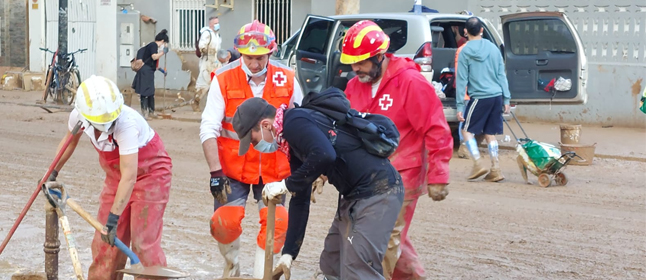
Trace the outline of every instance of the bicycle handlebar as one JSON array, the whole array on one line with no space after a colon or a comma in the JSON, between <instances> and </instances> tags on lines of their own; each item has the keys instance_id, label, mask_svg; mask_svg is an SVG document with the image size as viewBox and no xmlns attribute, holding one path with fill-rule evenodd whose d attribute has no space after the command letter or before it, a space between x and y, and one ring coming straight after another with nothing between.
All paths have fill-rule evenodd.
<instances>
[{"instance_id":1,"label":"bicycle handlebar","mask_svg":"<svg viewBox=\"0 0 646 280\"><path fill-rule=\"evenodd\" d=\"M50 50L47 48L39 48L40 50L52 53L55 53L55 51Z\"/></svg>"},{"instance_id":2,"label":"bicycle handlebar","mask_svg":"<svg viewBox=\"0 0 646 280\"><path fill-rule=\"evenodd\" d=\"M77 50L73 52L66 54L68 55L72 55L77 53L81 53L87 51L87 49L81 49Z\"/></svg>"},{"instance_id":3,"label":"bicycle handlebar","mask_svg":"<svg viewBox=\"0 0 646 280\"><path fill-rule=\"evenodd\" d=\"M81 53L87 51L87 49L80 49L78 50L77 50L73 52L65 54L61 54L64 55L72 55L77 53ZM39 48L40 50L52 53L53 54L57 52L51 50L47 48Z\"/></svg>"}]
</instances>

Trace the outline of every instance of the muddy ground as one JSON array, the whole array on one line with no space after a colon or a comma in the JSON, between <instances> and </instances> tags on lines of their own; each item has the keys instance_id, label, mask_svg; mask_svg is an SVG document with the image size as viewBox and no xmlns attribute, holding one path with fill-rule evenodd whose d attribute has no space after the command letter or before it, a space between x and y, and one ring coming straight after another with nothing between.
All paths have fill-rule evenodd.
<instances>
[{"instance_id":1,"label":"muddy ground","mask_svg":"<svg viewBox=\"0 0 646 280\"><path fill-rule=\"evenodd\" d=\"M646 279L646 188L645 179L646 163L608 159L595 159L594 165L586 167L572 166L567 171L571 182L565 187L542 188L523 184L512 151L501 151L501 164L507 178L503 183L467 182L463 178L470 169L470 161L462 159L452 159L450 194L444 202L434 202L428 197L421 198L410 234L431 279ZM223 261L209 232L208 223L212 209L212 199L207 186L209 175L198 137L199 123L155 119L150 123L164 141L174 164L171 194L165 216L163 244L170 265L192 273L191 279L215 279L221 275ZM35 103L37 94L18 92L0 92L0 148L0 237L4 238L54 156L56 147L66 130L67 113L48 113L37 107L16 106L19 102ZM0 258L0 279L8 279L17 271L43 271L44 213L44 198L39 196ZM83 138L76 152L59 176L59 180L67 184L69 193L90 213L95 214L103 176L96 153L87 139ZM301 253L293 267L293 279L311 279L316 270L323 240L335 211L337 193L328 185L313 207L307 234ZM259 225L255 203L249 201L243 227L241 260L243 275L251 275L254 246ZM70 221L80 252L85 272L91 261L90 243L94 230L76 215L71 212ZM73 271L65 242L61 233L60 279L73 279Z\"/></svg>"}]
</instances>

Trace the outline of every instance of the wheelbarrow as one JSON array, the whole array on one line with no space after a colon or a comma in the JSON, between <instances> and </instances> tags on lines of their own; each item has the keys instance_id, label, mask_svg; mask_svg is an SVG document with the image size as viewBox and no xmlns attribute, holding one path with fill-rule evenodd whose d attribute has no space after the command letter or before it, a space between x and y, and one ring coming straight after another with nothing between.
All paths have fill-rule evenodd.
<instances>
[{"instance_id":1,"label":"wheelbarrow","mask_svg":"<svg viewBox=\"0 0 646 280\"><path fill-rule=\"evenodd\" d=\"M172 279L185 278L190 276L190 274L170 268L156 266L150 267L144 267L141 263L137 255L132 251L119 239L115 237L115 246L130 258L130 268L118 270L119 272L133 276L136 278L155 279ZM103 225L83 209L71 198L66 193L64 185L60 183L55 183L49 182L42 185L42 189L47 199L53 207L64 209L65 205L72 209L97 230L99 231L103 230ZM78 264L78 257L75 258L74 254L70 249L77 278L82 280L82 274L79 278L80 268L80 264ZM69 243L69 238L68 234L69 228L69 224L67 230L64 225L65 236ZM62 211L58 209L56 211Z\"/></svg>"},{"instance_id":2,"label":"wheelbarrow","mask_svg":"<svg viewBox=\"0 0 646 280\"><path fill-rule=\"evenodd\" d=\"M559 186L565 186L568 182L568 178L563 171L573 158L580 157L573 152L569 152L561 154L560 150L551 144L539 142L530 139L513 112L511 114L526 138L518 138L507 121L503 119L512 134L518 143L516 149L518 153L517 162L525 183L530 184L527 175L527 171L529 171L538 178L538 184L545 188L551 186L553 180Z\"/></svg>"}]
</instances>

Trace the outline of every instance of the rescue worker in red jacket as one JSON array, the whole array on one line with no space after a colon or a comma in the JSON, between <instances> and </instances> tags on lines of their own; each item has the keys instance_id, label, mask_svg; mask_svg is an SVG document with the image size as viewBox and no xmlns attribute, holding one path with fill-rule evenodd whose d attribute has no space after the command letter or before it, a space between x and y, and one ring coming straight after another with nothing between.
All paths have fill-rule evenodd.
<instances>
[{"instance_id":1,"label":"rescue worker in red jacket","mask_svg":"<svg viewBox=\"0 0 646 280\"><path fill-rule=\"evenodd\" d=\"M345 91L354 109L363 112L383 114L391 118L396 125L401 135L399 147L391 157L392 164L401 174L405 189L405 200L392 234L388 249L384 258L383 266L385 279L419 279L425 276L424 269L408 236L409 229L418 198L427 193L435 201L443 200L448 193L449 161L452 155L453 140L443 112L443 107L432 86L420 73L420 67L410 59L397 57L386 53L390 40L378 25L368 19L356 23L348 30L343 40L341 63L350 64L357 76L350 80Z\"/></svg>"},{"instance_id":2,"label":"rescue worker in red jacket","mask_svg":"<svg viewBox=\"0 0 646 280\"><path fill-rule=\"evenodd\" d=\"M248 151L239 149L240 140L233 127L232 120L237 107L246 100L253 97L261 97L276 108L284 104L301 103L303 96L302 91L291 68L269 60L270 55L277 49L274 32L266 25L255 20L241 28L234 40L234 45L243 57L217 70L216 75L211 84L200 128L200 137L206 159L210 169L210 187L214 200L214 211L211 218L210 233L218 243L218 247L226 262L223 278L240 276L238 256L242 231L241 223L244 216L247 197L252 189L254 198L258 203L261 227L257 237L257 245L254 268L254 278L262 278L264 266L264 254L267 218L267 207L263 204L261 195L265 184L282 181L290 175L289 161L284 153L276 152L277 147L270 145L258 145ZM279 204L276 209L275 238L274 254L279 253L285 241L288 220L287 209Z\"/></svg>"},{"instance_id":3,"label":"rescue worker in red jacket","mask_svg":"<svg viewBox=\"0 0 646 280\"><path fill-rule=\"evenodd\" d=\"M82 128L99 154L99 162L106 174L104 185L99 198L100 203L97 220L105 226L102 232L96 231L91 247L92 251L93 261L89 268L88 279L117 279L117 270L125 268L126 258L114 245L116 237L129 246L132 241L132 249L144 266L166 266L166 258L161 246L161 242L164 211L169 198L172 173L172 163L159 136L138 112L124 104L124 99L115 83L106 78L93 75L80 85L76 94L75 109L69 114L68 127L70 132L80 120ZM48 180L55 181L58 173L74 152L82 134L75 135ZM65 140L72 132L68 134L59 145L59 151Z\"/></svg>"}]
</instances>

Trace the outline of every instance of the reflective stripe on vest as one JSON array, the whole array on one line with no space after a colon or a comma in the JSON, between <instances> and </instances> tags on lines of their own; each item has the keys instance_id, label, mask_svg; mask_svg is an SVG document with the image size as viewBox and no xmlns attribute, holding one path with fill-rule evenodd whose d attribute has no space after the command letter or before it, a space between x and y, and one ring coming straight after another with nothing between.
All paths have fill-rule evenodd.
<instances>
[{"instance_id":1,"label":"reflective stripe on vest","mask_svg":"<svg viewBox=\"0 0 646 280\"><path fill-rule=\"evenodd\" d=\"M223 124L222 131L221 129L220 137L223 137L239 141L240 140L237 134L232 128L232 122L233 118L231 117L226 117L225 115L225 117L222 124ZM226 125L227 128L225 128L225 123ZM228 128L230 127L231 129Z\"/></svg>"}]
</instances>

